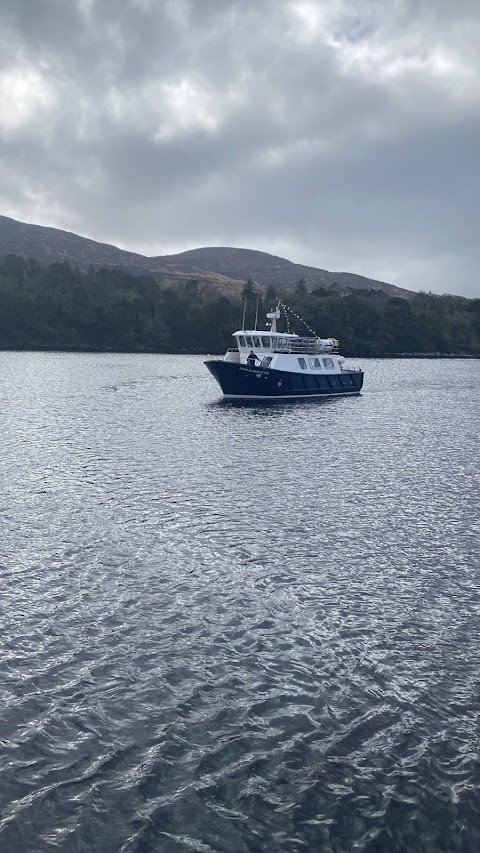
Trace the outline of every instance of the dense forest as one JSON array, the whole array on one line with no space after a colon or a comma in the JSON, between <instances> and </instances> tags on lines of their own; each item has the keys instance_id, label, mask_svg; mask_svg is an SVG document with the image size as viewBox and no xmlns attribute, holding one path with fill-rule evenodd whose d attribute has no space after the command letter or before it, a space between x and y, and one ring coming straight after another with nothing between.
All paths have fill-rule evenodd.
<instances>
[{"instance_id":1,"label":"dense forest","mask_svg":"<svg viewBox=\"0 0 480 853\"><path fill-rule=\"evenodd\" d=\"M55 262L47 266L15 255L0 257L0 349L46 349L221 353L232 344L231 333L241 327L243 308L241 300L226 297L193 279L180 288L165 287L151 277L134 277L118 269L90 269L84 273L67 262ZM422 292L408 300L372 290L346 291L335 287L310 290L302 279L294 291L285 296L288 305L320 336L339 338L344 355L363 356L413 354L439 354L480 355L480 299L471 300L451 295L440 296ZM248 281L243 289L247 297L247 326L253 326L258 307L259 328L263 327L266 311L271 310L280 294L271 289L266 293L257 293L254 282ZM298 321L293 321L290 330L305 333Z\"/></svg>"}]
</instances>

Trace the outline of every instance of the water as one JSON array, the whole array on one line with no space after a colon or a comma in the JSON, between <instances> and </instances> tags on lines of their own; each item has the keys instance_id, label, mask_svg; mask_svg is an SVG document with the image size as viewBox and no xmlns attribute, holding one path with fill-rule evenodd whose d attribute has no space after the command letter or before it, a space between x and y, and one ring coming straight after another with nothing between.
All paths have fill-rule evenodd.
<instances>
[{"instance_id":1,"label":"water","mask_svg":"<svg viewBox=\"0 0 480 853\"><path fill-rule=\"evenodd\" d=\"M479 492L478 435L480 361L366 361L365 389L359 398L240 407L218 404L218 389L197 356L0 353L1 452L0 456L0 849L6 853L200 851L369 851L476 851L480 850L479 761L480 683Z\"/></svg>"}]
</instances>

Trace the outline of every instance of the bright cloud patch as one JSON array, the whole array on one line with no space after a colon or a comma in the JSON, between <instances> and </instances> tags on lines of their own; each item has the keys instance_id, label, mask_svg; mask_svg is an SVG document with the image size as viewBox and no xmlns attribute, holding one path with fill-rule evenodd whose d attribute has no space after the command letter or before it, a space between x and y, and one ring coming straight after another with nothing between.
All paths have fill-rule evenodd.
<instances>
[{"instance_id":1,"label":"bright cloud patch","mask_svg":"<svg viewBox=\"0 0 480 853\"><path fill-rule=\"evenodd\" d=\"M0 72L0 128L4 131L10 131L15 130L41 117L45 117L55 107L56 101L55 89L38 70L26 67L18 66L7 68Z\"/></svg>"}]
</instances>

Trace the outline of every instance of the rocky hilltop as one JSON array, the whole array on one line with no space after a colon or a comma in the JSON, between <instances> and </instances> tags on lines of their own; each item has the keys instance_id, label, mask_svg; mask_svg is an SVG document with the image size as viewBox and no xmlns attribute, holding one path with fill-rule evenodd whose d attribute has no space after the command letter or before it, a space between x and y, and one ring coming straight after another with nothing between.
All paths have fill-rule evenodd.
<instances>
[{"instance_id":1,"label":"rocky hilltop","mask_svg":"<svg viewBox=\"0 0 480 853\"><path fill-rule=\"evenodd\" d=\"M333 286L344 290L371 289L384 292L392 296L411 297L412 292L390 284L347 272L334 272L294 263L286 259L263 252L246 249L223 247L200 248L168 256L149 257L54 228L25 223L0 215L0 255L9 253L34 258L43 263L65 261L84 270L91 265L95 267L119 268L133 275L150 275L169 287L181 285L190 279L196 279L202 284L215 287L219 292L232 295L240 292L246 279L253 279L260 289L271 287L281 290L293 289L300 279L304 279L309 290L318 287L329 288Z\"/></svg>"}]
</instances>

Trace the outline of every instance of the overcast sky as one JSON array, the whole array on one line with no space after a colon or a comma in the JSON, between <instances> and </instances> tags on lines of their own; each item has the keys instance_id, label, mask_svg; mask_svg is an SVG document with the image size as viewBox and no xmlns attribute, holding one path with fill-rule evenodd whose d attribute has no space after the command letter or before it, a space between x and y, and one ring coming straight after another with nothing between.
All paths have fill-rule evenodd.
<instances>
[{"instance_id":1,"label":"overcast sky","mask_svg":"<svg viewBox=\"0 0 480 853\"><path fill-rule=\"evenodd\" d=\"M31 223L49 225L153 256L201 246L224 245L254 248L326 269L356 272L412 289L480 296L480 0L131 0L0 0L0 213Z\"/></svg>"}]
</instances>

